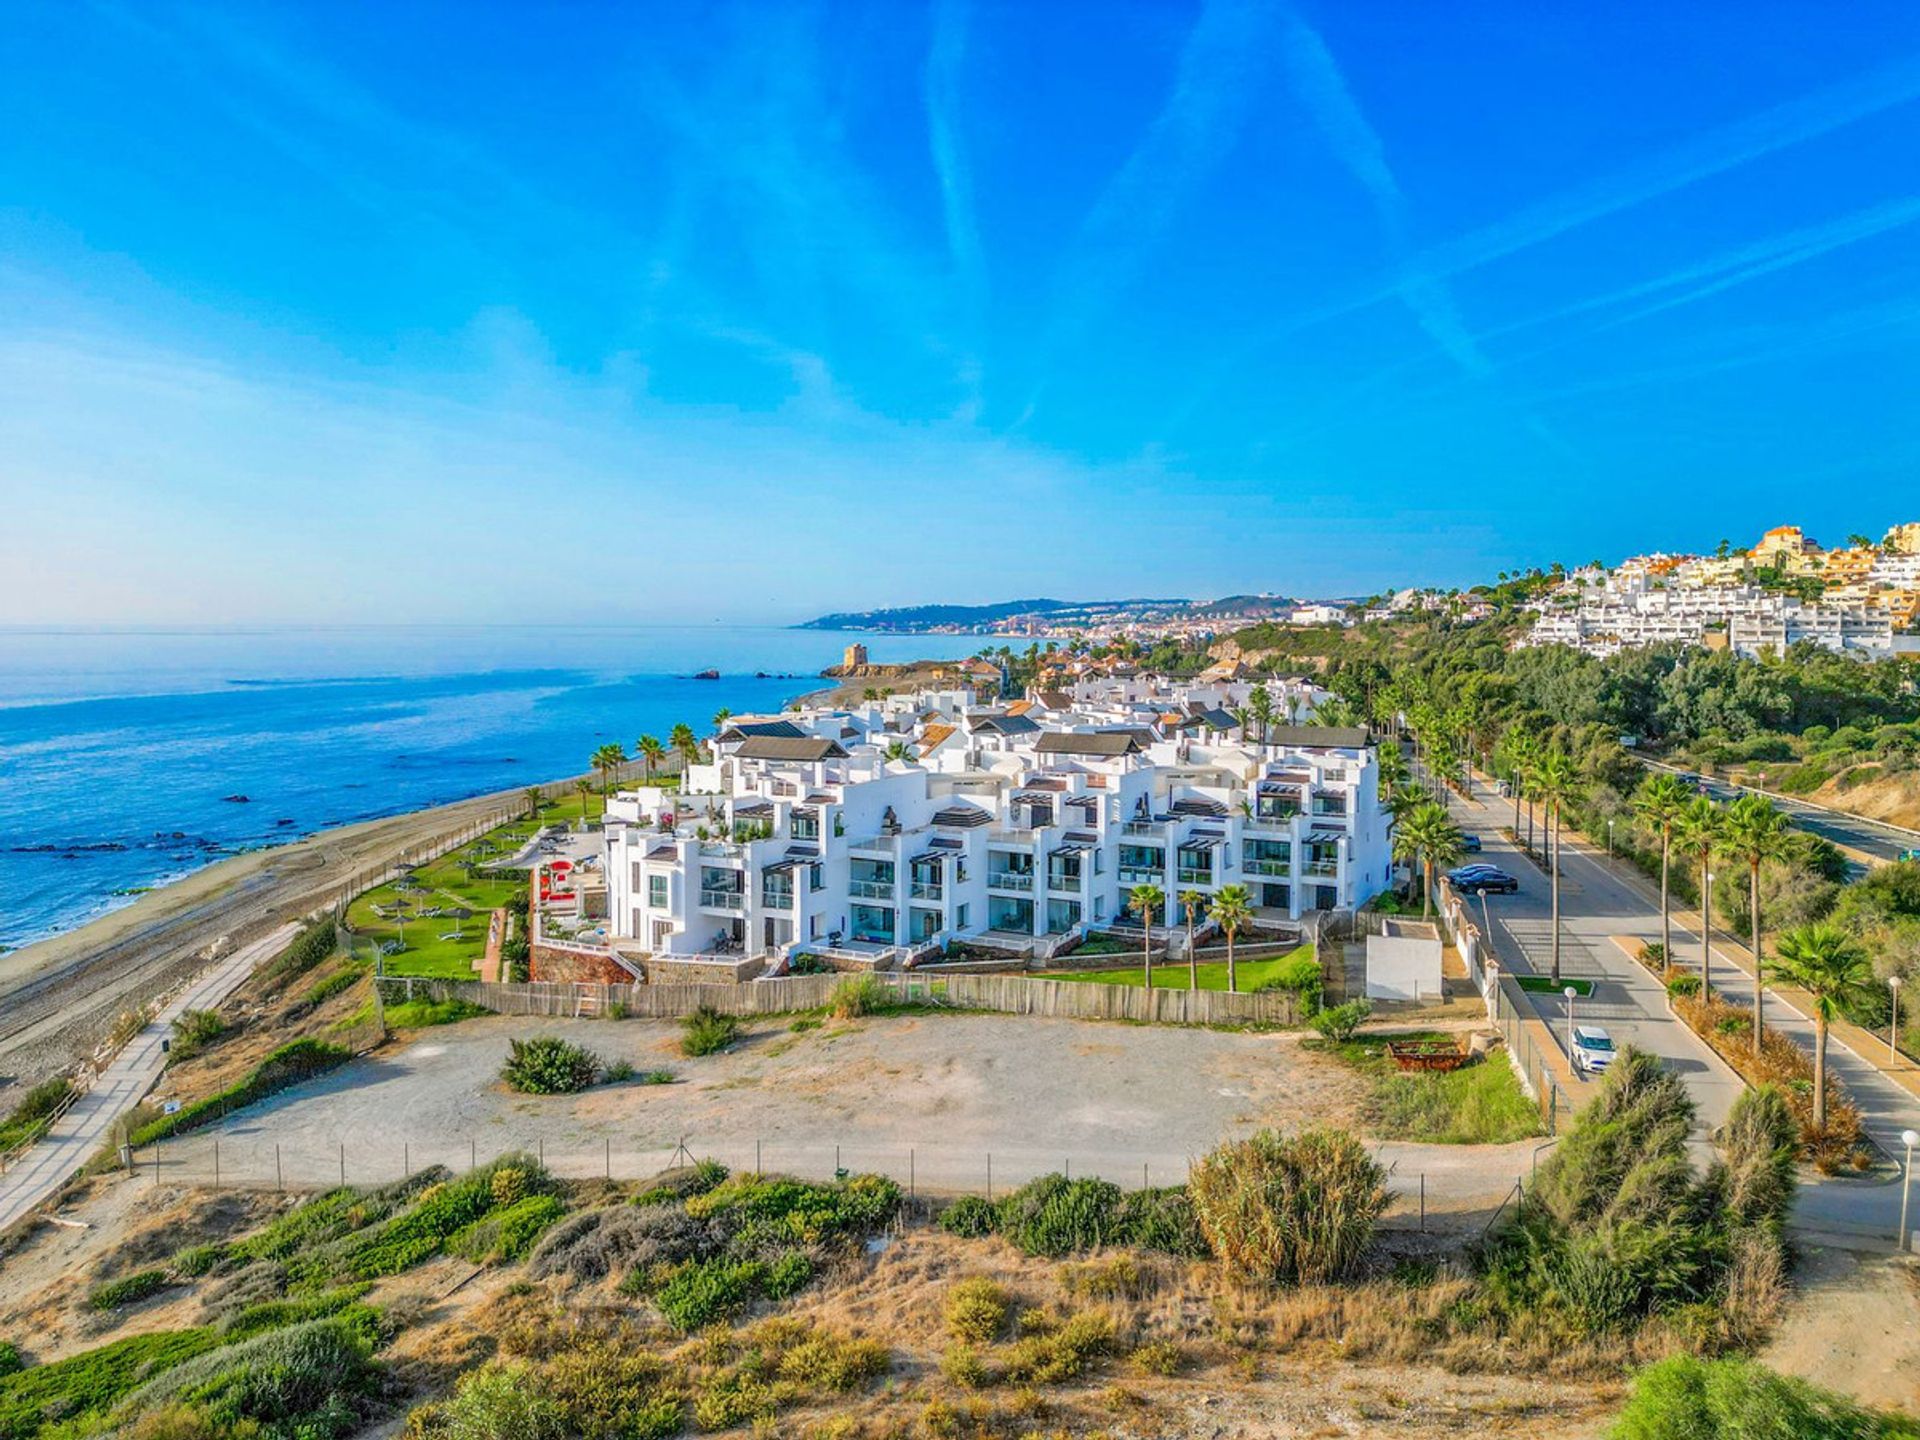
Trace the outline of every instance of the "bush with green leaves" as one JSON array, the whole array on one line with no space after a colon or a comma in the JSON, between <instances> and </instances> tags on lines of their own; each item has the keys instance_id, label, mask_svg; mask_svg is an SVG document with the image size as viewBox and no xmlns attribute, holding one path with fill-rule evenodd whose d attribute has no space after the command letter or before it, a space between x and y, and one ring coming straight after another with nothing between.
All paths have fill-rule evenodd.
<instances>
[{"instance_id":1,"label":"bush with green leaves","mask_svg":"<svg viewBox=\"0 0 1920 1440\"><path fill-rule=\"evenodd\" d=\"M138 1334L55 1361L30 1367L0 1377L0 1436L7 1440L27 1440L55 1420L72 1422L78 1434L87 1417L99 1417L148 1380L221 1345L223 1337L213 1330L204 1328Z\"/></svg>"},{"instance_id":2,"label":"bush with green leaves","mask_svg":"<svg viewBox=\"0 0 1920 1440\"><path fill-rule=\"evenodd\" d=\"M167 1272L159 1269L149 1269L132 1273L95 1286L88 1294L88 1307L94 1310L102 1311L120 1308L146 1300L166 1288L171 1282Z\"/></svg>"},{"instance_id":3,"label":"bush with green leaves","mask_svg":"<svg viewBox=\"0 0 1920 1440\"><path fill-rule=\"evenodd\" d=\"M995 1233L998 1227L998 1210L992 1202L980 1196L969 1195L960 1197L942 1211L939 1217L940 1227L949 1233L968 1238L977 1238Z\"/></svg>"},{"instance_id":4,"label":"bush with green leaves","mask_svg":"<svg viewBox=\"0 0 1920 1440\"><path fill-rule=\"evenodd\" d=\"M1012 1192L999 1205L997 1223L998 1232L1028 1254L1055 1257L1127 1241L1120 1224L1121 1190L1107 1181L1086 1178L1072 1180L1058 1173L1044 1176Z\"/></svg>"},{"instance_id":5,"label":"bush with green leaves","mask_svg":"<svg viewBox=\"0 0 1920 1440\"><path fill-rule=\"evenodd\" d=\"M1366 1252L1388 1201L1385 1172L1356 1138L1342 1132L1315 1128L1287 1138L1269 1130L1216 1148L1194 1167L1188 1188L1198 1223L1212 1252L1234 1278L1253 1283L1328 1283L1351 1273Z\"/></svg>"},{"instance_id":6,"label":"bush with green leaves","mask_svg":"<svg viewBox=\"0 0 1920 1440\"><path fill-rule=\"evenodd\" d=\"M114 1411L122 1423L168 1403L183 1403L200 1410L216 1425L233 1430L252 1423L264 1434L295 1440L342 1440L362 1428L377 1410L383 1386L382 1372L371 1358L374 1340L368 1311L359 1323L337 1316L274 1330L207 1352L172 1368L128 1396Z\"/></svg>"},{"instance_id":7,"label":"bush with green leaves","mask_svg":"<svg viewBox=\"0 0 1920 1440\"><path fill-rule=\"evenodd\" d=\"M524 1040L510 1040L508 1057L502 1067L501 1076L509 1088L524 1094L547 1095L579 1093L593 1085L601 1073L601 1061L593 1052L560 1037L545 1036Z\"/></svg>"},{"instance_id":8,"label":"bush with green leaves","mask_svg":"<svg viewBox=\"0 0 1920 1440\"><path fill-rule=\"evenodd\" d=\"M0 1154L38 1138L46 1129L54 1112L74 1093L74 1086L68 1077L61 1074L33 1086L0 1124Z\"/></svg>"},{"instance_id":9,"label":"bush with green leaves","mask_svg":"<svg viewBox=\"0 0 1920 1440\"><path fill-rule=\"evenodd\" d=\"M1304 949L1284 958L1271 974L1254 988L1254 993L1278 993L1288 997L1292 1004L1288 1019L1311 1018L1321 1009L1323 998L1323 973L1317 954L1311 949Z\"/></svg>"},{"instance_id":10,"label":"bush with green leaves","mask_svg":"<svg viewBox=\"0 0 1920 1440\"><path fill-rule=\"evenodd\" d=\"M834 988L828 1003L829 1012L837 1019L854 1019L879 1013L891 1005L891 997L885 985L874 975L858 975L841 980Z\"/></svg>"},{"instance_id":11,"label":"bush with green leaves","mask_svg":"<svg viewBox=\"0 0 1920 1440\"><path fill-rule=\"evenodd\" d=\"M958 1341L975 1346L987 1346L996 1342L1007 1325L1012 1311L1011 1300L1005 1288L986 1276L974 1276L957 1282L950 1287L943 1302L943 1315L948 1333Z\"/></svg>"},{"instance_id":12,"label":"bush with green leaves","mask_svg":"<svg viewBox=\"0 0 1920 1440\"><path fill-rule=\"evenodd\" d=\"M25 1368L25 1362L16 1345L12 1341L0 1340L0 1380Z\"/></svg>"},{"instance_id":13,"label":"bush with green leaves","mask_svg":"<svg viewBox=\"0 0 1920 1440\"><path fill-rule=\"evenodd\" d=\"M1756 1362L1733 1358L1710 1360L1682 1354L1647 1367L1636 1376L1627 1402L1610 1432L1612 1440L1794 1440L1920 1440L1920 1422L1861 1407L1843 1395L1773 1371Z\"/></svg>"},{"instance_id":14,"label":"bush with green leaves","mask_svg":"<svg viewBox=\"0 0 1920 1440\"><path fill-rule=\"evenodd\" d=\"M269 986L276 988L315 968L330 957L338 947L338 935L334 919L327 916L307 924L280 954L265 964L260 973Z\"/></svg>"},{"instance_id":15,"label":"bush with green leaves","mask_svg":"<svg viewBox=\"0 0 1920 1440\"><path fill-rule=\"evenodd\" d=\"M1351 1040L1361 1025L1371 1013L1371 1002L1363 997L1320 1010L1310 1018L1309 1023L1320 1035L1336 1043L1344 1043Z\"/></svg>"},{"instance_id":16,"label":"bush with green leaves","mask_svg":"<svg viewBox=\"0 0 1920 1440\"><path fill-rule=\"evenodd\" d=\"M740 1034L742 1023L739 1017L716 1011L703 1005L684 1017L682 1024L681 1051L689 1057L701 1057L720 1052L733 1044Z\"/></svg>"}]
</instances>

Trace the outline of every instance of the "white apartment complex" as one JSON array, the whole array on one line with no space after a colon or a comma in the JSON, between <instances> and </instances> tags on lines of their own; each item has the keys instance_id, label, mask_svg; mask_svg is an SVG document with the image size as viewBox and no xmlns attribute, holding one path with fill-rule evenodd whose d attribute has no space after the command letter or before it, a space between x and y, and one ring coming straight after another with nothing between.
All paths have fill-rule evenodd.
<instances>
[{"instance_id":1,"label":"white apartment complex","mask_svg":"<svg viewBox=\"0 0 1920 1440\"><path fill-rule=\"evenodd\" d=\"M689 767L681 790L641 786L615 795L608 809L604 856L611 952L627 969L659 979L679 963L731 963L740 977L779 971L802 953L882 968L909 965L959 940L1014 954L1046 956L1064 939L1120 920L1135 885L1155 884L1167 899L1159 924L1184 926L1180 896L1245 884L1262 918L1297 920L1304 912L1358 907L1390 883L1390 818L1380 802L1377 755L1364 730L1278 725L1263 739L1245 737L1233 712L1253 688L1242 680L1187 684L1134 676L1089 679L1003 707L982 708L968 689L890 698L854 710L822 709L732 723L711 742L711 760ZM1268 684L1280 713L1307 713L1323 692L1279 681Z\"/></svg>"}]
</instances>

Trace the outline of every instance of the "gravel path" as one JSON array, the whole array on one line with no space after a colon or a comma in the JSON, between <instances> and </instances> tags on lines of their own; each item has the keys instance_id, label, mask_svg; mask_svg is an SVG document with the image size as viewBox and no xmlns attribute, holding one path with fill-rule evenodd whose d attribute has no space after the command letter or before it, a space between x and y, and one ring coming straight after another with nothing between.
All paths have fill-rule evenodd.
<instances>
[{"instance_id":1,"label":"gravel path","mask_svg":"<svg viewBox=\"0 0 1920 1440\"><path fill-rule=\"evenodd\" d=\"M1355 1125L1369 1086L1346 1067L1301 1049L1298 1038L993 1015L879 1018L795 1034L778 1022L764 1023L727 1054L688 1060L677 1053L678 1028L664 1021L551 1021L539 1028L586 1044L605 1058L676 1073L673 1085L608 1084L576 1097L527 1097L506 1092L496 1079L511 1036L535 1033L522 1022L491 1018L425 1032L411 1045L343 1068L200 1135L164 1146L159 1171L167 1180L212 1179L216 1142L222 1183L310 1185L387 1180L430 1163L464 1167L512 1148L538 1152L560 1174L636 1177L663 1167L683 1141L689 1154L822 1178L838 1168L880 1171L929 1191L977 1191L1000 1190L1051 1170L1100 1175L1129 1186L1184 1180L1189 1161L1225 1138L1266 1126ZM1502 1147L1376 1146L1413 1207L1424 1171L1431 1209L1486 1210L1529 1168L1534 1143Z\"/></svg>"}]
</instances>

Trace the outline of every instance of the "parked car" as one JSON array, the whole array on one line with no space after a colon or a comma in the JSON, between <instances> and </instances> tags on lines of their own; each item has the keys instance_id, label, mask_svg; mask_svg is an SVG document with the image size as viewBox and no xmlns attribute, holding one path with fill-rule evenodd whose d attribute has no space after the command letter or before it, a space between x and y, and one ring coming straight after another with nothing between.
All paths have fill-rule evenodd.
<instances>
[{"instance_id":1,"label":"parked car","mask_svg":"<svg viewBox=\"0 0 1920 1440\"><path fill-rule=\"evenodd\" d=\"M1920 847L1910 847L1902 851L1899 856L1901 862L1920 861Z\"/></svg>"},{"instance_id":2,"label":"parked car","mask_svg":"<svg viewBox=\"0 0 1920 1440\"><path fill-rule=\"evenodd\" d=\"M1604 1029L1593 1026L1575 1026L1573 1034L1572 1060L1575 1068L1583 1073L1595 1075L1602 1073L1608 1068L1616 1052L1612 1041Z\"/></svg>"},{"instance_id":3,"label":"parked car","mask_svg":"<svg viewBox=\"0 0 1920 1440\"><path fill-rule=\"evenodd\" d=\"M1483 849L1482 838L1475 834L1468 833L1461 835L1461 848L1464 853L1473 854L1481 853Z\"/></svg>"},{"instance_id":4,"label":"parked car","mask_svg":"<svg viewBox=\"0 0 1920 1440\"><path fill-rule=\"evenodd\" d=\"M1463 894L1513 894L1519 891L1519 883L1515 877L1503 871L1489 867L1458 878L1450 877L1456 890Z\"/></svg>"}]
</instances>

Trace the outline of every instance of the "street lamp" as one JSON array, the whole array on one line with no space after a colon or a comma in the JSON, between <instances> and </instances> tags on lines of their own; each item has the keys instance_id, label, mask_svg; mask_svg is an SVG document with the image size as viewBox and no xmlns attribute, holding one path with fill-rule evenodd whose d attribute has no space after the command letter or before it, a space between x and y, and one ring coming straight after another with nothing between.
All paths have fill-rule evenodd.
<instances>
[{"instance_id":1,"label":"street lamp","mask_svg":"<svg viewBox=\"0 0 1920 1440\"><path fill-rule=\"evenodd\" d=\"M1575 987L1569 984L1563 988L1563 994L1566 1000L1568 1049L1569 1062L1573 1061L1574 1043L1574 1002L1578 992Z\"/></svg>"},{"instance_id":2,"label":"street lamp","mask_svg":"<svg viewBox=\"0 0 1920 1440\"><path fill-rule=\"evenodd\" d=\"M1913 1165L1913 1152L1916 1145L1920 1145L1920 1134L1910 1129L1903 1131L1901 1138L1906 1150L1898 1248L1904 1252L1908 1247L1908 1211Z\"/></svg>"},{"instance_id":3,"label":"street lamp","mask_svg":"<svg viewBox=\"0 0 1920 1440\"><path fill-rule=\"evenodd\" d=\"M1711 1000L1710 968L1711 954L1711 922L1712 906L1711 897L1714 874L1710 869L1705 872L1702 917L1702 945L1701 982L1703 999Z\"/></svg>"},{"instance_id":4,"label":"street lamp","mask_svg":"<svg viewBox=\"0 0 1920 1440\"><path fill-rule=\"evenodd\" d=\"M1609 860L1611 860L1613 853L1613 842L1614 820L1610 817L1607 821L1607 851Z\"/></svg>"},{"instance_id":5,"label":"street lamp","mask_svg":"<svg viewBox=\"0 0 1920 1440\"><path fill-rule=\"evenodd\" d=\"M1898 1026L1898 999L1902 978L1897 974L1890 976L1888 982L1891 994L1892 1008L1889 1035L1890 1060L1897 1062L1899 1058L1897 1042Z\"/></svg>"}]
</instances>

